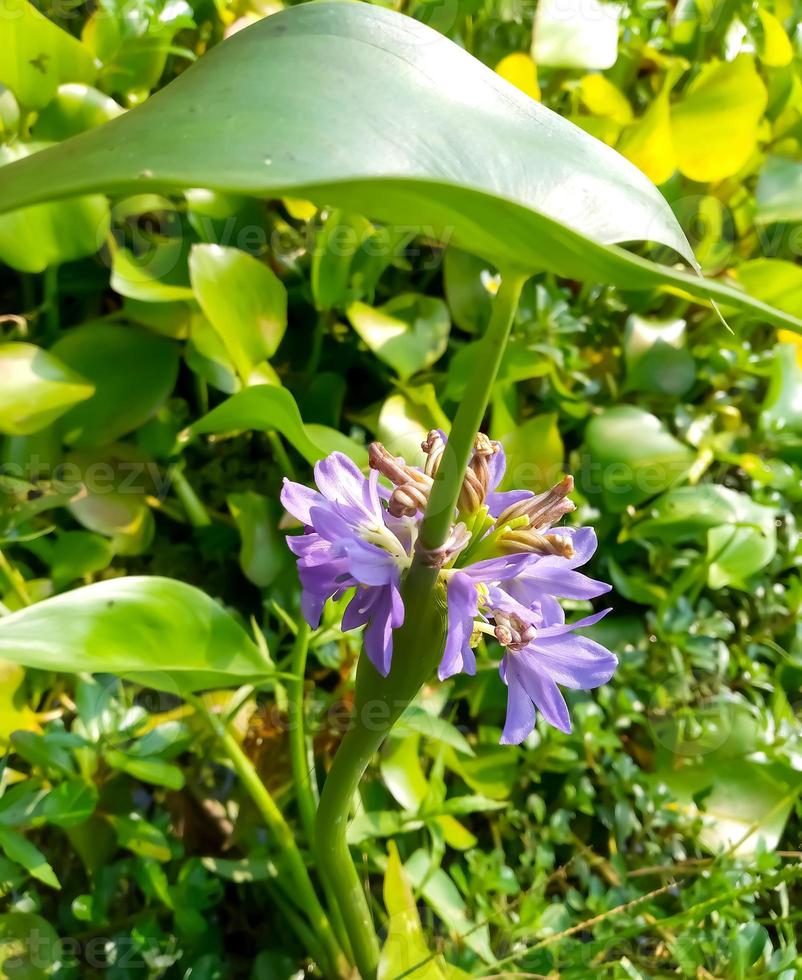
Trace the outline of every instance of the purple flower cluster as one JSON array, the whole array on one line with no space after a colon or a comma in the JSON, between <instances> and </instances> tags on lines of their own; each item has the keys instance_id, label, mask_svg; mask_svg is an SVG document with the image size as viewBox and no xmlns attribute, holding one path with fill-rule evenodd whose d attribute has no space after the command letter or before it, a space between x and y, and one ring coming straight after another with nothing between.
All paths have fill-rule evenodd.
<instances>
[{"instance_id":1,"label":"purple flower cluster","mask_svg":"<svg viewBox=\"0 0 802 980\"><path fill-rule=\"evenodd\" d=\"M439 568L438 588L446 588L449 627L438 675L443 679L460 672L476 673L475 647L483 633L492 637L505 649L498 670L508 689L508 707L501 743L520 743L532 730L539 710L547 722L565 733L572 729L561 687L588 690L608 682L618 664L615 655L598 643L575 632L600 620L609 609L567 625L559 599L592 599L611 589L576 570L593 556L597 541L592 528L553 527L573 506L568 497L574 485L569 477L541 495L525 491L497 492L506 467L502 446L479 434L462 488L452 531L444 547L424 558ZM304 525L305 533L287 537L297 561L303 590L302 611L310 626L317 627L326 601L354 591L343 617L343 630L365 626L365 653L385 677L392 663L393 631L405 621L400 583L413 558L421 517L446 444L443 432L432 431L422 446L427 458L423 468L410 466L375 442L370 448L371 473L367 479L350 459L337 452L315 465L316 491L285 479L281 497L284 508ZM380 474L392 485L392 489L379 482Z\"/></svg>"}]
</instances>

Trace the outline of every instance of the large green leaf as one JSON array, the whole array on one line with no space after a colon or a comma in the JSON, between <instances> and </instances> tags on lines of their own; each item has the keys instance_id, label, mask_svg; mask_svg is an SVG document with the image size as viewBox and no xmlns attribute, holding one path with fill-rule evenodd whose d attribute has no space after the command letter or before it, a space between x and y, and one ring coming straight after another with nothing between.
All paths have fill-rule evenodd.
<instances>
[{"instance_id":1,"label":"large green leaf","mask_svg":"<svg viewBox=\"0 0 802 980\"><path fill-rule=\"evenodd\" d=\"M648 240L666 245L692 263L692 252L666 201L642 173L613 150L525 95L443 36L408 17L368 4L314 3L289 8L233 35L142 105L100 127L7 168L0 193L0 211L55 198L101 190L119 192L193 187L260 196L297 196L364 214L398 226L419 226L504 268L511 265L637 288L673 284L697 296L722 299L733 307L761 312L766 319L802 326L733 288L639 258L615 244Z\"/></svg>"},{"instance_id":2,"label":"large green leaf","mask_svg":"<svg viewBox=\"0 0 802 980\"><path fill-rule=\"evenodd\" d=\"M338 431L321 425L304 425L297 405L292 395L287 389L268 385L258 385L246 389L234 395L202 417L187 430L188 435L216 434L245 429L262 430L275 430L281 433L308 462L313 464L334 450L346 453L360 465L367 465L367 453L365 449Z\"/></svg>"},{"instance_id":3,"label":"large green leaf","mask_svg":"<svg viewBox=\"0 0 802 980\"><path fill-rule=\"evenodd\" d=\"M41 602L6 617L0 622L0 658L26 666L64 672L115 674L155 688L177 693L239 683L264 677L266 667L257 648L237 622L204 592L173 579L150 576L119 578L96 583Z\"/></svg>"},{"instance_id":4,"label":"large green leaf","mask_svg":"<svg viewBox=\"0 0 802 980\"><path fill-rule=\"evenodd\" d=\"M11 89L20 104L29 109L39 109L47 105L61 82L90 82L94 80L96 69L92 54L76 39L50 21L26 0L5 0L3 14L0 18L0 49L3 53L0 69L0 81Z\"/></svg>"},{"instance_id":5,"label":"large green leaf","mask_svg":"<svg viewBox=\"0 0 802 980\"><path fill-rule=\"evenodd\" d=\"M0 432L15 435L26 435L43 429L77 403L90 397L94 390L93 385L50 353L32 344L17 342L0 344Z\"/></svg>"},{"instance_id":6,"label":"large green leaf","mask_svg":"<svg viewBox=\"0 0 802 980\"><path fill-rule=\"evenodd\" d=\"M197 300L212 326L220 336L243 381L247 382L257 365L275 353L287 327L287 299L285 287L268 266L239 249L212 244L195 244L189 256L190 279Z\"/></svg>"},{"instance_id":7,"label":"large green leaf","mask_svg":"<svg viewBox=\"0 0 802 980\"><path fill-rule=\"evenodd\" d=\"M95 387L94 395L71 409L63 419L64 438L67 443L80 448L102 446L140 426L155 413L172 391L178 371L178 350L172 342L130 325L98 321L85 324L66 333L52 348L52 353Z\"/></svg>"}]
</instances>

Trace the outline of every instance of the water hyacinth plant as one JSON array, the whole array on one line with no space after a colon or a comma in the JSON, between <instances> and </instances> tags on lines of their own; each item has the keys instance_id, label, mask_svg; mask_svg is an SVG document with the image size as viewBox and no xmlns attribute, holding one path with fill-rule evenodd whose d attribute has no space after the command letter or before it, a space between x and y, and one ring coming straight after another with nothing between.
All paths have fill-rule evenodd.
<instances>
[{"instance_id":1,"label":"water hyacinth plant","mask_svg":"<svg viewBox=\"0 0 802 980\"><path fill-rule=\"evenodd\" d=\"M204 915L182 914L213 891L202 875L260 886L303 951L306 968L332 980L459 980L465 973L426 942L395 842L370 852L371 870L385 872L387 921L378 921L348 836L365 774L422 694L465 686L507 697L491 746L472 718L464 729L452 727L431 768L439 780L449 751L469 755L475 742L513 784L499 760L525 756L566 777L577 823L535 794L508 820L513 832L470 866L478 881L515 836L532 843L529 810L571 854L571 862L602 865L613 911L629 908L629 878L615 861L617 840L634 826L665 829L663 851L650 840L644 875L682 850L672 823L677 810L638 789L638 817L618 784L598 807L612 860L589 859L581 827L596 806L585 771L607 771L580 738L606 694L572 699L607 684L633 647L631 610L603 644L585 633L611 612L567 612L612 590L583 571L597 551L596 530L570 524L575 494L572 476L508 490L507 456L537 464L546 439L505 449L496 433L523 359L525 383L544 378L552 360L579 363L570 386L552 372L566 435L587 418L587 441L602 463L655 442L658 487L679 496L635 512L651 496L606 482L585 511L607 541L604 560L623 603L653 603L662 617L684 590L744 585L773 555L775 512L724 486L709 498L686 500L714 458L786 490L794 482L753 454L735 454L741 415L712 408L704 422L674 413L698 456L648 412L627 404L596 416L601 361L622 341L641 374L611 384L618 391L644 386L656 410L667 384L694 383L693 357L678 342L684 320L653 326L628 311L657 303L662 314L717 304L744 321L802 331L787 291L766 288L759 269L735 283L731 276L703 277L673 209L641 169L466 51L475 14L461 13L460 45L408 15L363 3L304 3L264 18L205 52L151 99L125 83L150 47L90 55L82 42L18 0L0 38L13 44L13 70L0 66L20 121L0 170L0 251L27 276L43 274L37 344L18 338L0 346L0 429L10 458L39 451L69 463L77 484L13 483L14 506L0 540L52 570L49 580L26 580L1 552L0 667L74 675L79 693L29 721L63 727L11 743L42 772L31 794L0 798L0 844L10 865L57 889L60 869L8 823L34 830L51 823L73 832L92 884L106 880L103 854L92 864L93 839L112 838L139 860L135 877L148 901L160 902L200 946L206 931ZM259 825L241 838L227 798L200 809L247 859L204 856L171 881L160 870L180 849L117 791L115 779L179 793L186 785L178 758L209 738L208 754L234 772ZM432 862L410 860L418 893L445 922L472 887L467 873L445 883L438 863L453 839L476 840L453 815L501 805L463 767L467 795L431 802L429 789L403 787L404 820L376 822L398 839L427 818L432 828ZM401 399L405 424L414 417L421 458L399 456L364 403L354 412L330 411L345 388L344 323L392 374L383 408ZM89 323L63 327L58 273L104 243L120 302L92 304ZM681 546L710 537L702 575L683 550L670 566L676 583L629 582L627 548L653 521ZM288 779L266 780L238 727L239 708L268 702L287 719ZM423 232L426 248L447 257L444 289L468 339L449 351L445 413L426 373L447 352L450 314L402 244ZM215 454L233 434L263 432L275 467L239 493ZM172 498L145 481L133 501L116 487L96 492L87 476L94 466L136 464L150 451L163 465ZM239 586L204 578L194 559L236 550L258 607L281 623L272 633L231 595ZM154 515L193 533L187 578L145 561ZM351 709L332 745L311 738L306 703L336 677L338 700ZM797 401L783 386L797 369L793 350L772 377L764 440L786 435ZM153 689L167 698L152 731L133 703L115 715L98 689L110 676L123 692ZM754 387L766 374L746 350L717 358L718 306L709 311L704 339L714 380L737 361ZM631 125L631 108L604 75L562 91L615 105L614 127ZM156 83L190 8L168 4L157 49ZM152 254L136 248L138 227L173 209L178 227L189 230L174 240L160 228ZM68 913L91 937L115 918L81 894ZM275 235L255 250L222 239L270 213ZM205 504L185 469L194 452L203 455L196 469L215 471L224 487ZM527 936L547 944L583 930L533 913ZM53 543L39 508L66 507L78 523ZM98 89L77 112L75 86L96 82L125 95L126 112ZM22 230L42 221L52 233L42 254L21 247ZM471 946L475 969L504 971L504 952ZM510 344L523 309L544 337ZM673 368L668 379L643 367L648 343ZM583 350L591 323L612 323L599 350ZM623 685L610 688L642 723L642 702ZM663 633L696 636L687 608ZM678 160L695 181L700 171L681 152L682 112L676 113ZM623 751L608 769L630 774L638 750ZM538 866L533 896L546 895L553 869ZM337 371L320 370L322 346L334 348ZM783 791L768 813L788 812L795 796ZM750 80L743 60L714 67ZM702 628L722 638L727 628L711 613ZM306 666L314 640L325 682ZM14 120L1 90L1 136ZM596 960L582 953L577 976L588 976ZM504 874L488 892L506 903ZM703 801L708 784L694 784L688 798ZM539 975L539 961L522 961L525 975ZM607 510L629 522L619 536Z\"/></svg>"},{"instance_id":2,"label":"water hyacinth plant","mask_svg":"<svg viewBox=\"0 0 802 980\"><path fill-rule=\"evenodd\" d=\"M440 572L434 587L446 607L447 631L438 673L441 681L460 672L476 674L474 647L483 633L495 638L506 651L498 670L509 690L508 715L501 742L520 743L534 728L536 706L555 728L570 732L567 709L556 684L586 690L608 682L618 662L612 653L590 639L571 635L575 629L597 623L609 609L567 626L557 598L592 599L611 588L574 570L591 559L597 543L592 528L554 530L553 523L574 508L568 497L574 483L569 477L540 495L529 491L495 492L506 468L502 446L479 434L459 494L455 521L443 546L422 559ZM288 546L296 554L303 591L302 608L310 627L317 628L325 601L354 592L341 620L345 631L365 626L364 651L382 677L391 673L394 631L404 624L405 612L400 587L416 546L420 519L448 439L440 431L432 431L422 447L426 454L425 468L408 466L401 457L392 457L379 442L370 446L371 475L366 479L350 459L336 452L314 467L318 493L286 479L281 502L306 528L303 537L288 536ZM377 481L380 472L394 487L392 492Z\"/></svg>"}]
</instances>

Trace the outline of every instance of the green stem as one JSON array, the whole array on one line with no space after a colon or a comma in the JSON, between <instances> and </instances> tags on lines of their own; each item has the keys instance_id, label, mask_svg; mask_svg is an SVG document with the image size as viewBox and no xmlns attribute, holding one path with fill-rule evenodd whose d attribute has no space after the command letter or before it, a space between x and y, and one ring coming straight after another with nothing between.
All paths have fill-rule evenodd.
<instances>
[{"instance_id":1,"label":"green stem","mask_svg":"<svg viewBox=\"0 0 802 980\"><path fill-rule=\"evenodd\" d=\"M168 475L175 493L182 505L190 524L195 527L209 526L212 522L204 505L187 479L184 474L182 464L171 466Z\"/></svg>"},{"instance_id":2,"label":"green stem","mask_svg":"<svg viewBox=\"0 0 802 980\"><path fill-rule=\"evenodd\" d=\"M48 265L43 272L43 294L42 313L46 338L52 342L58 334L60 327L59 292L58 287L58 277L59 269L58 265Z\"/></svg>"},{"instance_id":3,"label":"green stem","mask_svg":"<svg viewBox=\"0 0 802 980\"><path fill-rule=\"evenodd\" d=\"M297 678L290 686L287 708L288 712L290 749L293 777L300 816L308 841L313 844L315 837L315 825L319 796L311 741L306 737L304 701L304 681L311 629L302 618L299 623L291 655L290 672ZM352 958L353 953L336 897L325 875L319 872L328 905L330 919L338 940L346 955Z\"/></svg>"},{"instance_id":4,"label":"green stem","mask_svg":"<svg viewBox=\"0 0 802 980\"><path fill-rule=\"evenodd\" d=\"M463 400L459 406L432 489L420 532L420 541L425 548L432 550L441 547L449 532L463 479L473 448L474 440L483 420L508 339L521 291L527 277L519 272L508 272L503 275L501 285L493 303L490 322L481 343Z\"/></svg>"},{"instance_id":5,"label":"green stem","mask_svg":"<svg viewBox=\"0 0 802 980\"><path fill-rule=\"evenodd\" d=\"M365 656L361 657L357 669L354 719L338 750L324 786L317 815L316 845L319 867L333 889L350 937L357 968L364 980L375 980L380 952L375 929L363 886L347 845L346 831L351 806L365 769L399 716L433 673L441 657L446 628L444 595L438 584L438 570L425 564L418 551L402 588L406 616L405 624L393 634L394 652L391 673L384 679ZM450 530L457 500L476 434L484 416L506 343L525 276L516 272L506 274L495 300L490 322L478 355L465 399L460 405L426 511L420 537L425 549L436 549L443 544Z\"/></svg>"},{"instance_id":6,"label":"green stem","mask_svg":"<svg viewBox=\"0 0 802 980\"><path fill-rule=\"evenodd\" d=\"M207 707L201 699L192 695L185 696L205 720L220 742L244 788L255 804L267 827L280 849L282 860L298 896L306 910L312 926L325 952L327 972L332 977L346 976L348 968L341 950L311 882L303 859L290 828L273 798L259 777L252 763L229 730Z\"/></svg>"},{"instance_id":7,"label":"green stem","mask_svg":"<svg viewBox=\"0 0 802 980\"><path fill-rule=\"evenodd\" d=\"M291 655L290 672L298 678L291 683L288 705L289 734L291 761L297 802L302 824L310 842L314 840L314 829L317 806L314 761L305 733L304 689L306 664L310 634L309 626L301 618Z\"/></svg>"},{"instance_id":8,"label":"green stem","mask_svg":"<svg viewBox=\"0 0 802 980\"><path fill-rule=\"evenodd\" d=\"M296 480L296 474L291 461L285 449L282 441L278 433L272 430L267 432L267 437L273 451L274 457L284 474L292 480Z\"/></svg>"}]
</instances>

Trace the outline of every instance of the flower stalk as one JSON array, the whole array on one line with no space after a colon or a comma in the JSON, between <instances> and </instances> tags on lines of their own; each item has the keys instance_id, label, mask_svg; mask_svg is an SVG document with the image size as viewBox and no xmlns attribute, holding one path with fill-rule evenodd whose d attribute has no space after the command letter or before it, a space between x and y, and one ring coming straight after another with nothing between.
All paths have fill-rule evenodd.
<instances>
[{"instance_id":1,"label":"flower stalk","mask_svg":"<svg viewBox=\"0 0 802 980\"><path fill-rule=\"evenodd\" d=\"M443 547L452 531L452 522L476 438L491 395L526 275L517 271L506 272L494 301L490 322L479 349L466 394L457 411L450 437L444 446L428 494L428 501L413 559L402 586L404 608L410 611L401 627L394 632L392 667L385 677L363 656L357 670L354 719L337 753L322 792L316 823L316 849L321 869L338 902L351 942L356 966L363 980L375 980L380 954L377 936L363 886L350 854L346 838L347 825L356 790L369 762L400 715L435 671L443 651L446 631L445 597L438 585L438 567L427 558Z\"/></svg>"},{"instance_id":2,"label":"flower stalk","mask_svg":"<svg viewBox=\"0 0 802 980\"><path fill-rule=\"evenodd\" d=\"M278 806L260 778L254 766L228 728L207 706L200 697L186 695L187 700L205 721L218 740L244 788L256 806L265 824L281 851L283 864L301 907L305 910L311 926L301 937L308 944L310 934L315 937L314 946L308 947L310 952L319 962L326 976L332 979L348 975L345 957L338 943L329 920L317 896L291 829L284 818Z\"/></svg>"}]
</instances>

